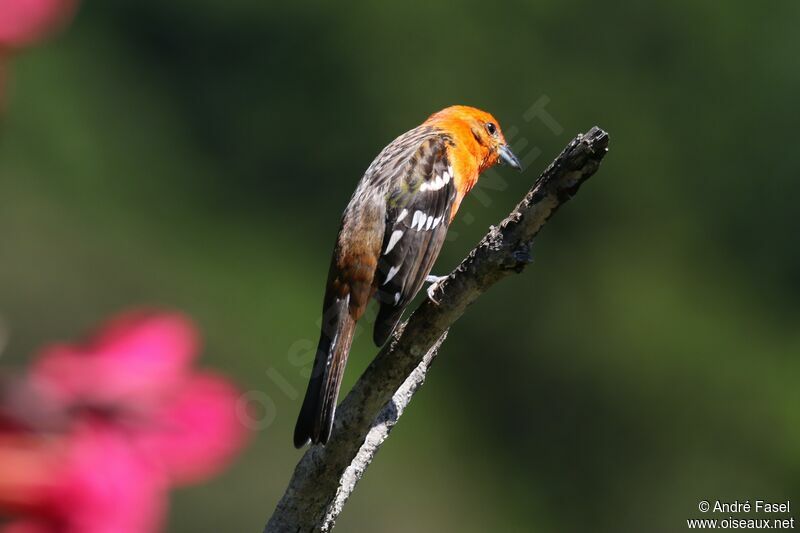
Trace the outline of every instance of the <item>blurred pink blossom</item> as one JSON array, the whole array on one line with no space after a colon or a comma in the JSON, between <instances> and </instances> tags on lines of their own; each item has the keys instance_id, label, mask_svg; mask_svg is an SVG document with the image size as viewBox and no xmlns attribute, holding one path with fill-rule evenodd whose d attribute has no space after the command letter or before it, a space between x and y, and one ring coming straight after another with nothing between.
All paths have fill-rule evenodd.
<instances>
[{"instance_id":1,"label":"blurred pink blossom","mask_svg":"<svg viewBox=\"0 0 800 533\"><path fill-rule=\"evenodd\" d=\"M4 400L5 416L0 416L0 510L22 517L0 528L1 533L145 533L159 530L165 513L169 486L200 481L218 473L242 447L247 435L235 412L238 393L225 379L208 372L199 372L190 368L198 348L197 332L189 320L180 314L131 312L111 320L84 344L58 344L45 349L22 381Z\"/></svg>"},{"instance_id":2,"label":"blurred pink blossom","mask_svg":"<svg viewBox=\"0 0 800 533\"><path fill-rule=\"evenodd\" d=\"M73 14L78 0L0 0L0 48L9 48L13 49L27 46L38 41L67 22Z\"/></svg>"},{"instance_id":3,"label":"blurred pink blossom","mask_svg":"<svg viewBox=\"0 0 800 533\"><path fill-rule=\"evenodd\" d=\"M75 11L78 4L78 0L0 0L0 112L2 112L5 102L5 90L8 74L8 65L12 52L39 42L47 36L69 22Z\"/></svg>"}]
</instances>

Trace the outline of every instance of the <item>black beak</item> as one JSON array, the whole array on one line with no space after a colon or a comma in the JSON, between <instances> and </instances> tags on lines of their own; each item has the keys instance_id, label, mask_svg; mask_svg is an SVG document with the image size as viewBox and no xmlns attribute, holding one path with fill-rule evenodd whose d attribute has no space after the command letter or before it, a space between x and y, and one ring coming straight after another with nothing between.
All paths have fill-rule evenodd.
<instances>
[{"instance_id":1,"label":"black beak","mask_svg":"<svg viewBox=\"0 0 800 533\"><path fill-rule=\"evenodd\" d=\"M499 147L499 151L500 161L505 164L519 171L522 171L522 165L517 157L505 143Z\"/></svg>"}]
</instances>

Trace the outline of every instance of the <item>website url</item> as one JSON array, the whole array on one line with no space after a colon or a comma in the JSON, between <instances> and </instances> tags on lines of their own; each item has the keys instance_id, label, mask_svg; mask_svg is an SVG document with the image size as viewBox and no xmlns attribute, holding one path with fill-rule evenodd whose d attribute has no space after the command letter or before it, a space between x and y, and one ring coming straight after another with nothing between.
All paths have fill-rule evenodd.
<instances>
[{"instance_id":1,"label":"website url","mask_svg":"<svg viewBox=\"0 0 800 533\"><path fill-rule=\"evenodd\" d=\"M794 517L784 519L738 519L734 518L716 519L687 519L687 525L689 529L795 529L795 524Z\"/></svg>"}]
</instances>

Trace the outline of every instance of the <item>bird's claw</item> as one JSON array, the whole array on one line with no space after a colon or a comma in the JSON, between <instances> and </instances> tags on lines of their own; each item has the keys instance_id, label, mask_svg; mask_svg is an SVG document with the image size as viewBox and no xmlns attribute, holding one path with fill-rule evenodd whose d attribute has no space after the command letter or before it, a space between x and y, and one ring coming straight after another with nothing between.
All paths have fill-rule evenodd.
<instances>
[{"instance_id":1,"label":"bird's claw","mask_svg":"<svg viewBox=\"0 0 800 533\"><path fill-rule=\"evenodd\" d=\"M435 305L439 305L439 301L435 298L434 294L441 284L448 276L443 276L429 275L425 277L425 281L432 284L427 288L427 293L428 297Z\"/></svg>"}]
</instances>

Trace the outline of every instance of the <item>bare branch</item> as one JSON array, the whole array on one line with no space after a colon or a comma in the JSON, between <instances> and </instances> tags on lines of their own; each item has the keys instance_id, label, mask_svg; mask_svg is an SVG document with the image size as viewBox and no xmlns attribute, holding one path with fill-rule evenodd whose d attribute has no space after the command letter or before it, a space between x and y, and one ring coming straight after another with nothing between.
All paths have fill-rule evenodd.
<instances>
[{"instance_id":1,"label":"bare branch","mask_svg":"<svg viewBox=\"0 0 800 533\"><path fill-rule=\"evenodd\" d=\"M581 184L594 174L607 151L608 134L595 126L584 135L578 135L542 174L533 187L499 227L491 227L489 232L440 286L437 292L438 306L426 298L387 345L376 356L337 410L336 419L331 438L326 446L312 446L298 463L288 488L265 528L266 533L331 531L344 504L415 393L425 380L428 370L450 327L478 297L499 280L511 274L521 272L530 261L530 250L535 236L558 208L576 194Z\"/></svg>"}]
</instances>

